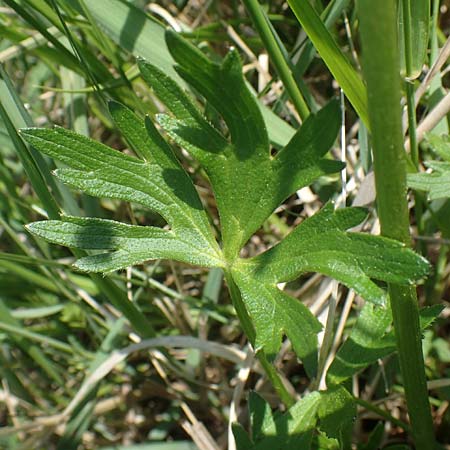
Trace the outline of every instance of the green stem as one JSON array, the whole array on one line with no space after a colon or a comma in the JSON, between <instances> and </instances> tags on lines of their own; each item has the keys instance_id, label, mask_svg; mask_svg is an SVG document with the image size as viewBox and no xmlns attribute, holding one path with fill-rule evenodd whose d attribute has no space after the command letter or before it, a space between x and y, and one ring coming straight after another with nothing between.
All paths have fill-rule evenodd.
<instances>
[{"instance_id":1,"label":"green stem","mask_svg":"<svg viewBox=\"0 0 450 450\"><path fill-rule=\"evenodd\" d=\"M409 425L404 422L394 417L386 411L370 402L369 402L358 397L353 397L354 402L367 410L373 412L383 418L406 431L411 431Z\"/></svg>"},{"instance_id":2,"label":"green stem","mask_svg":"<svg viewBox=\"0 0 450 450\"><path fill-rule=\"evenodd\" d=\"M241 294L233 279L231 274L229 271L225 271L225 275L231 298L242 327L246 335L253 347L255 347L255 331L251 320L242 300ZM274 389L284 404L289 408L295 403L295 400L287 390L282 381L275 367L269 361L263 351L258 351L256 355L267 376L272 384Z\"/></svg>"},{"instance_id":3,"label":"green stem","mask_svg":"<svg viewBox=\"0 0 450 450\"><path fill-rule=\"evenodd\" d=\"M368 88L369 116L373 138L374 165L376 184L378 213L380 220L382 234L410 245L409 218L406 196L406 156L404 151L401 115L401 98L400 59L397 30L397 12L396 3L391 0L359 0L358 4L361 27L361 37L363 52L363 69ZM419 322L418 304L415 289L410 286L390 284L389 289L400 365L405 387L405 392L416 448L422 450L434 448L433 426L427 392Z\"/></svg>"},{"instance_id":4,"label":"green stem","mask_svg":"<svg viewBox=\"0 0 450 450\"><path fill-rule=\"evenodd\" d=\"M266 18L257 0L242 0L257 30L284 85L302 121L304 121L309 115L309 109L299 89L293 75L273 34L270 28Z\"/></svg>"}]
</instances>

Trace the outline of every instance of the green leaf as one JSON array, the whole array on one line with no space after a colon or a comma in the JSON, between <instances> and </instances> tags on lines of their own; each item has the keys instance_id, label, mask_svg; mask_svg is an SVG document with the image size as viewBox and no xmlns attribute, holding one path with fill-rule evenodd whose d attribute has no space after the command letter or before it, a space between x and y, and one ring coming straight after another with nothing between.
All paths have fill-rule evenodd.
<instances>
[{"instance_id":1,"label":"green leaf","mask_svg":"<svg viewBox=\"0 0 450 450\"><path fill-rule=\"evenodd\" d=\"M356 416L356 406L352 396L344 387L340 386L338 387L331 387L325 391L321 392L322 399L321 400L318 415L320 422L320 430L324 432L330 438L334 438L342 443L346 438L345 434L351 429L354 420Z\"/></svg>"},{"instance_id":2,"label":"green leaf","mask_svg":"<svg viewBox=\"0 0 450 450\"><path fill-rule=\"evenodd\" d=\"M365 368L379 359L386 356L394 351L393 347L387 346L381 341L392 321L392 316L389 309L379 308L375 308L373 304L366 303L359 314L357 321L352 330L351 334L338 351L327 373L327 383L333 384L337 384L341 383L359 371Z\"/></svg>"},{"instance_id":3,"label":"green leaf","mask_svg":"<svg viewBox=\"0 0 450 450\"><path fill-rule=\"evenodd\" d=\"M319 158L327 152L335 140L339 126L339 112L337 103L333 102L315 116L311 116L285 147L274 157L270 157L270 148L266 128L255 98L249 91L243 78L240 59L236 51L231 51L220 65L210 62L201 52L173 33L167 33L173 58L179 63L177 70L184 79L194 86L223 117L230 134L231 143L207 122L183 91L157 68L145 62L140 64L143 77L176 117L160 116L159 123L177 143L183 146L205 167L213 187L220 214L224 251L228 258L234 258L246 242L284 199L297 190L309 184L321 175L338 171L342 167L339 163Z\"/></svg>"},{"instance_id":4,"label":"green leaf","mask_svg":"<svg viewBox=\"0 0 450 450\"><path fill-rule=\"evenodd\" d=\"M425 135L425 139L430 145L433 151L441 158L445 161L450 162L450 144L449 137L445 135L440 136L433 134L427 133Z\"/></svg>"},{"instance_id":5,"label":"green leaf","mask_svg":"<svg viewBox=\"0 0 450 450\"><path fill-rule=\"evenodd\" d=\"M288 2L295 15L319 54L343 90L345 94L366 126L369 127L366 89L361 79L339 47L309 0L289 0Z\"/></svg>"},{"instance_id":6,"label":"green leaf","mask_svg":"<svg viewBox=\"0 0 450 450\"><path fill-rule=\"evenodd\" d=\"M441 198L446 198L450 197L450 162L445 162L436 161L432 162L426 162L425 165L434 171L431 173L426 173L408 174L407 178L408 186L412 189L429 192L429 199L433 200Z\"/></svg>"},{"instance_id":7,"label":"green leaf","mask_svg":"<svg viewBox=\"0 0 450 450\"><path fill-rule=\"evenodd\" d=\"M26 227L30 232L51 242L70 247L91 250L115 250L112 252L96 254L78 259L74 266L81 270L92 272L109 272L155 259L172 259L195 265L210 267L220 264L217 258L196 247L195 243L184 235L178 236L172 231L154 227L129 225L117 222L111 220L62 216L60 221L48 221L34 222Z\"/></svg>"},{"instance_id":8,"label":"green leaf","mask_svg":"<svg viewBox=\"0 0 450 450\"><path fill-rule=\"evenodd\" d=\"M279 450L293 448L309 449L313 433L317 420L317 413L321 400L321 396L318 392L314 392L305 396L291 407L288 411L273 418L270 407L266 401L262 399L259 395L252 393L250 397L249 409L253 439L254 445L241 426L233 425L233 433L235 437L238 450Z\"/></svg>"},{"instance_id":9,"label":"green leaf","mask_svg":"<svg viewBox=\"0 0 450 450\"><path fill-rule=\"evenodd\" d=\"M392 316L389 309L376 308L370 304L365 304L358 316L358 319L349 337L344 343L338 351L327 373L327 381L331 384L337 384L341 383L363 369L374 363L378 360L395 352L396 348L395 336L393 330L387 331L392 322ZM422 331L428 328L439 315L443 308L441 304L420 309L420 327Z\"/></svg>"},{"instance_id":10,"label":"green leaf","mask_svg":"<svg viewBox=\"0 0 450 450\"><path fill-rule=\"evenodd\" d=\"M232 427L232 432L234 437L237 450L248 450L252 448L253 446L253 442L251 441L249 436L242 426L238 423L233 423L231 429Z\"/></svg>"},{"instance_id":11,"label":"green leaf","mask_svg":"<svg viewBox=\"0 0 450 450\"><path fill-rule=\"evenodd\" d=\"M407 181L410 188L422 191L428 191L430 200L450 197L450 143L446 137L427 133L426 138L432 149L444 161L426 161L425 165L434 171L431 173L420 173L408 174Z\"/></svg>"},{"instance_id":12,"label":"green leaf","mask_svg":"<svg viewBox=\"0 0 450 450\"><path fill-rule=\"evenodd\" d=\"M370 434L368 440L366 444L358 444L358 450L377 450L381 448L383 438L385 433L384 429L384 425L382 422L378 422L377 424Z\"/></svg>"},{"instance_id":13,"label":"green leaf","mask_svg":"<svg viewBox=\"0 0 450 450\"><path fill-rule=\"evenodd\" d=\"M252 391L249 396L249 407L250 417L252 432L252 440L255 442L259 440L263 435L265 429L269 429L274 426L274 420L271 409L270 405L260 396L256 392Z\"/></svg>"},{"instance_id":14,"label":"green leaf","mask_svg":"<svg viewBox=\"0 0 450 450\"><path fill-rule=\"evenodd\" d=\"M124 108L115 105L115 114L121 129L129 140L145 149L153 160L147 162L126 155L85 137L61 128L52 130L40 129L22 129L22 136L39 150L65 163L69 167L56 170L56 175L63 181L91 195L113 198L139 203L159 213L171 226L171 231L164 234L149 227L144 228L122 225L109 221L91 221L65 217L65 224L58 235L58 222L46 222L30 225L29 230L56 243L87 249L95 243L89 240L88 233L105 233L109 240L109 247L102 244L104 249L118 250L112 254L97 255L81 259L78 264L80 269L94 271L109 271L127 267L129 263L162 257L169 257L190 263L211 266L222 266L220 251L211 230L208 219L192 182L152 123L147 121L145 130L143 123ZM140 239L146 240L148 245L140 248L136 243ZM127 232L133 232L137 238L123 236Z\"/></svg>"},{"instance_id":15,"label":"green leaf","mask_svg":"<svg viewBox=\"0 0 450 450\"><path fill-rule=\"evenodd\" d=\"M312 271L326 274L351 287L367 300L380 304L384 303L384 292L370 281L370 278L401 284L410 283L427 275L429 268L429 263L399 242L382 237L359 233L346 233L345 230L359 224L367 216L363 208L347 208L334 211L333 203L328 203L319 213L304 221L280 243L262 254L243 263L254 272L254 276L267 282L277 283L293 280L303 273Z\"/></svg>"},{"instance_id":16,"label":"green leaf","mask_svg":"<svg viewBox=\"0 0 450 450\"><path fill-rule=\"evenodd\" d=\"M411 80L419 77L422 71L423 66L426 60L429 40L430 16L430 0L414 0L410 2L410 17L411 47L413 50L411 53L412 58L411 65L411 73L407 75ZM405 20L402 1L400 1L398 9L399 19L399 43L401 56L402 72L406 75L405 49L405 45L404 41L405 37L403 26Z\"/></svg>"},{"instance_id":17,"label":"green leaf","mask_svg":"<svg viewBox=\"0 0 450 450\"><path fill-rule=\"evenodd\" d=\"M304 397L293 406L285 413L277 418L262 430L263 438L256 443L252 450L279 450L293 448L309 449L313 433L315 429L317 420L317 412L321 399L319 392L314 392Z\"/></svg>"},{"instance_id":18,"label":"green leaf","mask_svg":"<svg viewBox=\"0 0 450 450\"><path fill-rule=\"evenodd\" d=\"M345 232L365 219L366 211L356 208L335 211L330 203L321 212L303 222L283 241L254 258L240 259L239 254L248 239L289 195L323 175L340 171L342 164L324 157L335 140L340 124L338 104L334 101L307 119L286 145L272 157L267 131L256 100L249 90L242 74L241 62L236 52L232 50L220 64L212 63L201 52L174 33L168 33L167 38L180 75L191 84L224 119L228 131L221 132L208 122L192 99L168 76L159 69L143 60L139 62L143 77L167 107L170 115L159 115L159 122L171 137L190 152L205 169L215 195L220 219L223 254L218 244L193 183L176 158L172 150L147 117L145 123L125 107L115 103L110 104L111 115L125 138L140 159L125 154L72 132L59 128L52 130L27 129L21 134L37 149L63 162L67 167L56 171L56 175L64 182L91 195L138 203L160 214L171 229L127 225L107 220L63 217L61 222L54 221L31 224L30 230L51 242L96 251L75 263L80 269L92 271L111 271L156 258L166 258L203 266L223 268L228 281L240 289L232 289L233 300L248 335L260 353L273 357L279 349L283 335L287 335L310 377L315 377L317 366L317 334L321 328L319 322L301 302L278 289L278 283L291 280L306 272L319 272L339 280L370 301L380 304L384 303L385 293L372 279L398 283L411 283L425 276L428 270L427 262L398 242L365 234ZM247 312L254 323L249 323Z\"/></svg>"},{"instance_id":19,"label":"green leaf","mask_svg":"<svg viewBox=\"0 0 450 450\"><path fill-rule=\"evenodd\" d=\"M241 292L243 300L253 322L256 332L255 346L257 351L263 349L269 358L274 358L280 347L283 334L288 336L297 355L302 361L308 374L311 378L315 376L317 368L317 333L321 331L322 326L305 305L277 288L275 283L271 285L254 278L255 272L245 268L245 260L233 270L233 276Z\"/></svg>"},{"instance_id":20,"label":"green leaf","mask_svg":"<svg viewBox=\"0 0 450 450\"><path fill-rule=\"evenodd\" d=\"M277 288L278 283L292 280L306 272L318 272L332 277L352 288L366 299L376 304L384 304L386 293L371 280L372 278L399 283L411 282L426 275L429 269L428 263L402 244L385 238L356 233L346 233L345 229L355 226L362 221L366 214L362 208L348 208L335 211L332 204L328 204L319 213L303 222L280 243L258 256L245 260L240 260L233 266L233 275L242 293L244 302L253 320L256 331L256 348L263 348L268 355L273 355L278 351L283 333L289 337L297 354L303 361L309 375L314 375L316 367L316 333L320 330L316 320L302 304Z\"/></svg>"}]
</instances>

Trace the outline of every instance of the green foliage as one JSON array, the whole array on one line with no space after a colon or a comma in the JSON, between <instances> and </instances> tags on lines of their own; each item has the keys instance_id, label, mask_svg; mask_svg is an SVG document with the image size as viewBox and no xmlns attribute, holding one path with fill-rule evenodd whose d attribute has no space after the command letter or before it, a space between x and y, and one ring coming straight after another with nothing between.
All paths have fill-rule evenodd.
<instances>
[{"instance_id":1,"label":"green foliage","mask_svg":"<svg viewBox=\"0 0 450 450\"><path fill-rule=\"evenodd\" d=\"M306 396L289 409L288 411L281 415L274 416L268 404L260 397L254 393L251 394L249 402L249 410L251 419L252 433L251 439L239 424L233 424L233 432L236 442L237 450L279 450L287 448L299 448L306 449L310 448L311 442L318 418L317 415L321 400L321 396L319 392L315 392Z\"/></svg>"},{"instance_id":2,"label":"green foliage","mask_svg":"<svg viewBox=\"0 0 450 450\"><path fill-rule=\"evenodd\" d=\"M359 75L341 50L321 19L311 2L307 0L289 0L288 2L291 8L316 49L327 65L329 69L342 88L351 103L366 126L369 126L367 106L367 93L364 85Z\"/></svg>"},{"instance_id":3,"label":"green foliage","mask_svg":"<svg viewBox=\"0 0 450 450\"><path fill-rule=\"evenodd\" d=\"M332 102L315 115L310 116L285 147L272 156L265 124L256 101L244 82L240 60L236 52L232 50L221 64L212 63L198 50L173 33L168 33L167 40L180 76L197 90L221 115L228 130L224 134L209 123L194 103L176 83L151 64L140 60L140 68L143 77L172 114L158 116L157 120L171 138L190 152L204 168L214 191L221 224L220 247L217 242L206 212L192 182L169 146L148 118L144 122L123 106L113 102L110 109L114 122L140 158L126 155L76 133L59 128L51 130L30 128L21 131L22 136L38 150L64 163L55 173L60 180L90 195L124 200L140 204L158 213L167 222L169 229L124 224L109 220L61 215L61 221L46 221L29 224L28 229L34 234L54 243L96 252L78 260L75 266L84 271L109 272L154 259L172 259L199 266L224 268L236 284L256 332L254 346L272 358L278 352L283 334L288 336L310 377L314 377L317 366L317 334L321 326L305 305L277 288L278 283L291 280L306 272L318 272L333 277L356 291L369 301L381 305L385 303L385 293L372 279L409 284L425 276L428 271L428 263L401 244L384 238L346 231L364 220L366 213L363 209L352 208L335 211L332 204L328 204L315 216L302 222L279 244L253 258L239 259L239 253L249 239L280 204L290 195L323 175L339 171L343 165L324 157L335 140L340 122L336 103Z\"/></svg>"},{"instance_id":4,"label":"green foliage","mask_svg":"<svg viewBox=\"0 0 450 450\"><path fill-rule=\"evenodd\" d=\"M401 448L399 429L414 437L417 449L431 446L427 397L433 404L433 416L444 409L448 388L425 389L424 367L429 380L446 378L450 353L444 319L435 321L442 308L434 305L416 312L415 283L427 274L428 263L398 242L352 231L367 218L364 208L334 209L332 201L342 165L329 155L344 116L347 138L359 127L359 145L348 145L348 204L372 162L360 162L375 140L392 136L392 124L398 128L396 145L376 144L383 152L394 147L401 153L376 157L377 207L382 233L405 242L417 231L421 253L435 261L433 275L419 292L421 304L436 305L448 291L449 183L450 146L445 136L427 136L429 147L411 145L415 166L429 169L409 176L409 187L430 192L428 204L416 193L415 210L406 211L399 96L407 94L409 139L414 143L415 119L422 121L444 95L438 73L415 109L414 98L427 81L416 78L437 59L443 34L439 27L439 3L423 0L380 4L364 0L357 2L312 0L219 2L130 2L123 0L6 0L1 10L0 129L0 364L2 412L6 419L0 435L0 448L135 448L133 444L118 445L124 434L143 448L195 448L194 442L178 441L180 421L195 416L206 426L205 437L212 441L225 431L232 391L210 388L210 374L224 387L256 353L245 388L238 383L233 400L249 387L257 389L271 405L256 394L249 395L250 429L232 425L239 450L259 448L344 449ZM397 391L403 382L412 426L389 414L393 403L384 401L387 387ZM245 51L244 69L235 49L221 63L213 52L232 44ZM360 77L361 49L368 38L373 44L368 62L374 64ZM75 131L32 128L49 118ZM354 110L332 98L338 83ZM165 387L150 363L156 359L167 375ZM443 415L434 430L443 441L448 418ZM126 144L124 153L84 137L91 134L115 147ZM175 34L166 35L167 24L200 48L201 52ZM239 322L253 348L245 356ZM309 185L316 196L306 199L298 189ZM116 408L117 400L134 413L123 422L124 408ZM322 320L327 315L323 342L318 346ZM226 280L233 306L228 303L222 280ZM44 241L70 246L66 252ZM353 396L358 379L362 397ZM366 225L372 225L377 214L370 213ZM390 232L383 224L387 217L392 219ZM391 21L375 15L389 11ZM403 63L403 76L415 81L397 79ZM369 110L372 101L378 104L375 115ZM407 380L422 380L420 389ZM268 54L269 67L258 57ZM423 343L426 360L418 358ZM445 116L433 132L441 132ZM205 193L208 182L215 196ZM202 177L200 190L192 183Z\"/></svg>"},{"instance_id":5,"label":"green foliage","mask_svg":"<svg viewBox=\"0 0 450 450\"><path fill-rule=\"evenodd\" d=\"M416 0L409 3L406 15L403 10L403 6L407 4L400 0L398 10L399 18L399 45L400 49L402 70L404 75L411 79L414 79L420 76L424 64L426 60L427 54L429 36L430 22L430 0ZM412 50L411 54L410 69L411 73L407 75L407 65L405 55L405 39L409 39ZM405 20L410 22L407 27Z\"/></svg>"},{"instance_id":6,"label":"green foliage","mask_svg":"<svg viewBox=\"0 0 450 450\"><path fill-rule=\"evenodd\" d=\"M318 391L305 396L287 411L282 414L273 414L269 404L256 393L251 392L249 398L249 411L251 430L250 437L239 424L233 424L233 432L238 450L261 450L293 448L307 449L312 448L324 448L337 449L342 447L343 438L342 434L345 427L352 426L356 411L352 396L343 387L337 387L324 391Z\"/></svg>"},{"instance_id":7,"label":"green foliage","mask_svg":"<svg viewBox=\"0 0 450 450\"><path fill-rule=\"evenodd\" d=\"M443 161L425 161L425 166L434 171L431 173L408 174L408 186L413 189L421 191L425 191L429 192L429 199L432 200L450 197L450 142L445 137L429 134L427 140L434 151Z\"/></svg>"},{"instance_id":8,"label":"green foliage","mask_svg":"<svg viewBox=\"0 0 450 450\"><path fill-rule=\"evenodd\" d=\"M327 381L332 384L340 384L368 366L376 361L393 353L396 349L394 332L393 330L387 331L392 321L392 317L390 309L376 308L371 304L366 303L363 307L353 328L349 337L338 351L327 374ZM422 331L426 330L440 314L443 308L440 304L420 310L420 325Z\"/></svg>"}]
</instances>

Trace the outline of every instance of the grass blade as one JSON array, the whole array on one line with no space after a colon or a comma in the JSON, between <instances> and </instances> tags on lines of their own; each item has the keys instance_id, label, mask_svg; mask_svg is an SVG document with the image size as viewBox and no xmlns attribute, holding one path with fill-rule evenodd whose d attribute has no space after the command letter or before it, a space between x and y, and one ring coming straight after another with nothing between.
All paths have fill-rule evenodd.
<instances>
[{"instance_id":1,"label":"grass blade","mask_svg":"<svg viewBox=\"0 0 450 450\"><path fill-rule=\"evenodd\" d=\"M318 52L333 75L343 90L345 94L366 126L368 125L367 100L367 94L363 82L356 71L345 56L322 21L309 0L289 0L288 2L291 8Z\"/></svg>"}]
</instances>

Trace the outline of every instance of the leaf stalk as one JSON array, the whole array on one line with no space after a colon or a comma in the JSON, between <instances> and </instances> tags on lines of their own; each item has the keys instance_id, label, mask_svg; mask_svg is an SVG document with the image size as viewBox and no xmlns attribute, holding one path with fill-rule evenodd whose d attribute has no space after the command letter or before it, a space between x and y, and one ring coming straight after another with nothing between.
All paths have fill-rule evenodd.
<instances>
[{"instance_id":1,"label":"leaf stalk","mask_svg":"<svg viewBox=\"0 0 450 450\"><path fill-rule=\"evenodd\" d=\"M255 347L255 342L256 334L252 323L241 297L241 294L233 279L231 274L229 271L225 271L225 278L227 283L231 298L240 322L243 329L252 346ZM273 387L280 398L287 408L290 408L295 402L295 400L285 387L281 378L273 364L268 360L263 350L256 353L258 359Z\"/></svg>"}]
</instances>

